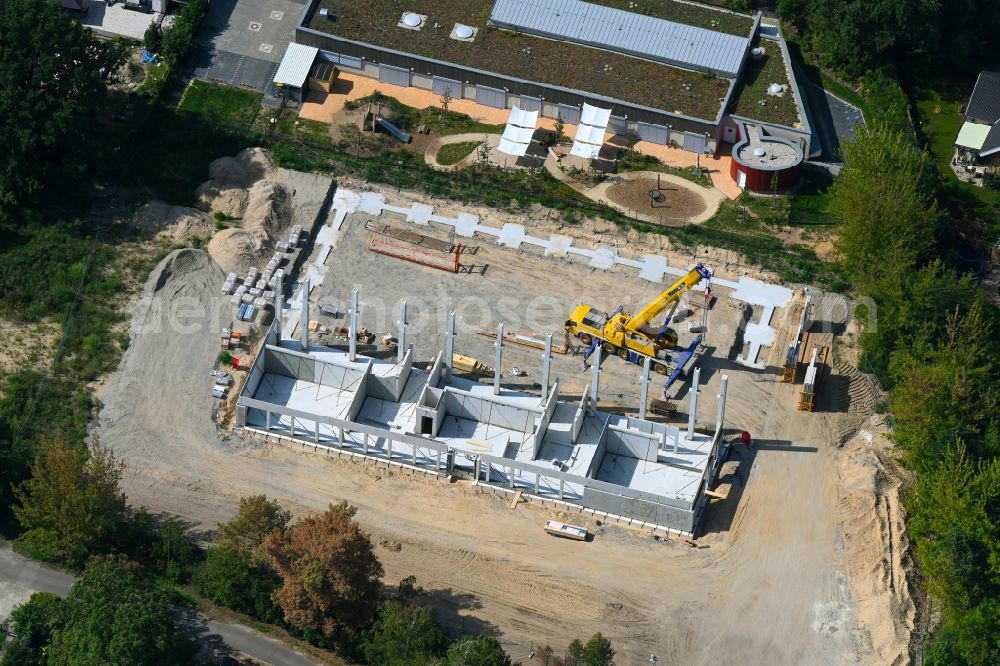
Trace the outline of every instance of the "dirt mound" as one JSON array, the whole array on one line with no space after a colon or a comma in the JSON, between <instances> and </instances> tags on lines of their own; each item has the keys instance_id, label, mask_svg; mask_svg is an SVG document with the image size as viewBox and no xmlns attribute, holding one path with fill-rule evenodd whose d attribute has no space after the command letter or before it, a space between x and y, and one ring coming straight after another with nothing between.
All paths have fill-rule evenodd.
<instances>
[{"instance_id":1,"label":"dirt mound","mask_svg":"<svg viewBox=\"0 0 1000 666\"><path fill-rule=\"evenodd\" d=\"M282 185L269 180L259 180L249 189L247 205L244 210L242 228L252 232L271 234L281 229L290 223L292 212L290 203L291 197L287 189Z\"/></svg>"},{"instance_id":2,"label":"dirt mound","mask_svg":"<svg viewBox=\"0 0 1000 666\"><path fill-rule=\"evenodd\" d=\"M210 180L201 185L196 192L198 208L208 213L221 212L232 218L242 218L248 205L249 197L247 190L242 187L226 185L220 181Z\"/></svg>"},{"instance_id":3,"label":"dirt mound","mask_svg":"<svg viewBox=\"0 0 1000 666\"><path fill-rule=\"evenodd\" d=\"M857 605L857 614L876 663L897 665L912 663L911 642L918 619L918 610L912 596L912 585L915 574L900 496L905 480L903 473L890 459L885 449L891 446L879 417L874 417L845 445L839 465L842 488L839 506L848 549L849 572Z\"/></svg>"},{"instance_id":4,"label":"dirt mound","mask_svg":"<svg viewBox=\"0 0 1000 666\"><path fill-rule=\"evenodd\" d=\"M269 153L260 148L249 148L243 150L234 157L223 157L212 162L209 167L210 178L231 185L241 185L248 188L255 181L270 177L276 168L273 160Z\"/></svg>"},{"instance_id":5,"label":"dirt mound","mask_svg":"<svg viewBox=\"0 0 1000 666\"><path fill-rule=\"evenodd\" d=\"M134 220L135 225L145 232L152 235L163 235L178 243L187 242L191 237L196 236L206 239L211 236L213 227L208 218L199 210L192 208L180 206L172 206L159 201L154 201L142 206L136 213Z\"/></svg>"},{"instance_id":6,"label":"dirt mound","mask_svg":"<svg viewBox=\"0 0 1000 666\"><path fill-rule=\"evenodd\" d=\"M222 230L214 235L208 245L208 251L212 258L226 273L230 272L245 273L250 267L258 262L266 247L270 247L266 235L236 228Z\"/></svg>"}]
</instances>

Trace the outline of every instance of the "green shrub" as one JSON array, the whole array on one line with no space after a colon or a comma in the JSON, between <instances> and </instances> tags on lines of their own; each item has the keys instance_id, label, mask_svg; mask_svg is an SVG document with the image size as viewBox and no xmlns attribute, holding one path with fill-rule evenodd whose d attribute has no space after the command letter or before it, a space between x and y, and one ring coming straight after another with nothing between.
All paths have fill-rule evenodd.
<instances>
[{"instance_id":1,"label":"green shrub","mask_svg":"<svg viewBox=\"0 0 1000 666\"><path fill-rule=\"evenodd\" d=\"M232 364L233 358L231 354L227 351L222 351L219 356L219 363L224 366L228 366Z\"/></svg>"}]
</instances>

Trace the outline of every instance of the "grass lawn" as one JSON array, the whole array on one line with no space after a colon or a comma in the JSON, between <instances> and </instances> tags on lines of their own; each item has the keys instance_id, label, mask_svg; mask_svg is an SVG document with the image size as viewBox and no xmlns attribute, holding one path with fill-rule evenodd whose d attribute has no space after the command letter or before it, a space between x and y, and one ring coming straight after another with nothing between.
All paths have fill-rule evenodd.
<instances>
[{"instance_id":1,"label":"grass lawn","mask_svg":"<svg viewBox=\"0 0 1000 666\"><path fill-rule=\"evenodd\" d=\"M801 184L798 190L790 196L789 224L798 226L813 225L829 225L835 222L825 211L829 203L828 189L833 182L833 177L828 174L809 171L803 171Z\"/></svg>"},{"instance_id":2,"label":"grass lawn","mask_svg":"<svg viewBox=\"0 0 1000 666\"><path fill-rule=\"evenodd\" d=\"M472 153L480 144L480 142L460 142L441 146L437 155L437 160L439 164L446 166L454 165Z\"/></svg>"},{"instance_id":3,"label":"grass lawn","mask_svg":"<svg viewBox=\"0 0 1000 666\"><path fill-rule=\"evenodd\" d=\"M231 88L194 79L185 92L178 108L181 110L216 117L222 120L249 127L257 116L261 107L262 94L238 88Z\"/></svg>"},{"instance_id":4,"label":"grass lawn","mask_svg":"<svg viewBox=\"0 0 1000 666\"><path fill-rule=\"evenodd\" d=\"M783 55L777 44L768 41L763 43L766 53L761 59L749 58L734 95L732 113L745 117L792 127L800 121L795 104L793 91L788 90L780 97L766 94L768 86L773 83L789 85L789 81Z\"/></svg>"}]
</instances>

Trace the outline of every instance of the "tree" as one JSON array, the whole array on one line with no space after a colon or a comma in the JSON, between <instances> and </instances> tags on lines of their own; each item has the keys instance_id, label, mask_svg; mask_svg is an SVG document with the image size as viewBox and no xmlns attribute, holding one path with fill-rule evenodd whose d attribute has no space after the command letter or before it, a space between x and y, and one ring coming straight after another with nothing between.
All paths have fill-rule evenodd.
<instances>
[{"instance_id":1,"label":"tree","mask_svg":"<svg viewBox=\"0 0 1000 666\"><path fill-rule=\"evenodd\" d=\"M610 643L600 632L590 638L585 646L576 638L569 646L567 652L566 666L614 666L614 651Z\"/></svg>"},{"instance_id":2,"label":"tree","mask_svg":"<svg viewBox=\"0 0 1000 666\"><path fill-rule=\"evenodd\" d=\"M15 493L20 504L14 507L15 516L25 531L20 540L31 545L45 558L66 563L72 566L81 566L89 555L105 551L127 515L125 497L119 486L124 467L108 449L97 446L92 449L88 458L85 450L72 446L59 437L45 442L32 467L32 477L20 484Z\"/></svg>"},{"instance_id":3,"label":"tree","mask_svg":"<svg viewBox=\"0 0 1000 666\"><path fill-rule=\"evenodd\" d=\"M265 494L240 498L237 514L227 522L219 524L219 530L222 536L222 543L227 544L242 552L253 552L262 544L267 536L275 531L285 531L291 518L291 512L283 508L276 499L268 499Z\"/></svg>"},{"instance_id":4,"label":"tree","mask_svg":"<svg viewBox=\"0 0 1000 666\"><path fill-rule=\"evenodd\" d=\"M87 127L87 123L96 117L106 91L101 70L109 65L101 57L107 46L98 42L90 32L68 18L58 3L33 0L4 0L0 5L0 147L0 209L40 198L46 188L70 189L74 181L84 176L93 163L98 134Z\"/></svg>"},{"instance_id":5,"label":"tree","mask_svg":"<svg viewBox=\"0 0 1000 666\"><path fill-rule=\"evenodd\" d=\"M864 294L879 300L883 295L899 294L918 263L927 257L932 246L939 216L933 197L934 185L933 166L926 155L899 132L883 127L860 130L854 141L843 144L845 167L830 189L830 209L840 223L835 247L853 284Z\"/></svg>"},{"instance_id":6,"label":"tree","mask_svg":"<svg viewBox=\"0 0 1000 666\"><path fill-rule=\"evenodd\" d=\"M563 138L563 134L565 127L565 122L561 114L561 112L557 112L557 116L554 122L555 143L559 143Z\"/></svg>"},{"instance_id":7,"label":"tree","mask_svg":"<svg viewBox=\"0 0 1000 666\"><path fill-rule=\"evenodd\" d=\"M161 50L163 43L163 32L160 24L156 22L151 22L144 33L143 42L143 47L151 53L156 53Z\"/></svg>"},{"instance_id":8,"label":"tree","mask_svg":"<svg viewBox=\"0 0 1000 666\"><path fill-rule=\"evenodd\" d=\"M363 532L353 519L357 509L341 501L320 515L304 518L285 531L272 532L264 541L259 552L268 559L282 577L283 585L273 596L283 611L285 620L296 627L319 634L329 640L342 642L370 623L378 600L382 567L375 554L369 535Z\"/></svg>"},{"instance_id":9,"label":"tree","mask_svg":"<svg viewBox=\"0 0 1000 666\"><path fill-rule=\"evenodd\" d=\"M96 559L72 588L63 605L64 626L55 632L48 658L49 666L83 666L144 664L154 666L185 663L186 658L178 654L179 642L164 594L142 579L135 564L119 558Z\"/></svg>"},{"instance_id":10,"label":"tree","mask_svg":"<svg viewBox=\"0 0 1000 666\"><path fill-rule=\"evenodd\" d=\"M7 666L34 664L44 664L43 652L52 640L53 633L61 625L61 611L62 599L57 595L51 593L39 592L31 595L27 602L17 607L11 612L9 620L16 638L5 648L0 665Z\"/></svg>"},{"instance_id":11,"label":"tree","mask_svg":"<svg viewBox=\"0 0 1000 666\"><path fill-rule=\"evenodd\" d=\"M470 637L463 637L452 644L447 651L445 662L447 666L514 666L510 657L505 653L498 639L491 636L481 636L474 639Z\"/></svg>"},{"instance_id":12,"label":"tree","mask_svg":"<svg viewBox=\"0 0 1000 666\"><path fill-rule=\"evenodd\" d=\"M280 577L268 563L229 544L223 544L209 550L204 566L196 579L199 593L217 603L269 623L275 623L281 621L281 612L271 597L281 584Z\"/></svg>"},{"instance_id":13,"label":"tree","mask_svg":"<svg viewBox=\"0 0 1000 666\"><path fill-rule=\"evenodd\" d=\"M442 110L445 114L447 113L452 100L451 91L450 87L446 87L442 95L441 94L440 102Z\"/></svg>"},{"instance_id":14,"label":"tree","mask_svg":"<svg viewBox=\"0 0 1000 666\"><path fill-rule=\"evenodd\" d=\"M943 330L932 330L933 337L917 336L894 357L892 369L898 380L890 398L890 404L897 421L894 439L905 452L908 465L919 472L933 472L957 438L963 440L974 458L1000 456L1000 447L988 434L996 425L996 416L1000 409L1000 396L995 379L999 369L997 331L972 293L969 297L973 304L967 313L962 313L955 304L951 312L945 311ZM941 311L924 308L910 315L918 320L931 317L941 318Z\"/></svg>"},{"instance_id":15,"label":"tree","mask_svg":"<svg viewBox=\"0 0 1000 666\"><path fill-rule=\"evenodd\" d=\"M361 641L361 650L367 663L373 666L417 666L428 663L440 655L444 647L445 641L443 633L434 619L432 610L424 606L402 604L396 601L387 601L380 605L372 628L366 631Z\"/></svg>"}]
</instances>

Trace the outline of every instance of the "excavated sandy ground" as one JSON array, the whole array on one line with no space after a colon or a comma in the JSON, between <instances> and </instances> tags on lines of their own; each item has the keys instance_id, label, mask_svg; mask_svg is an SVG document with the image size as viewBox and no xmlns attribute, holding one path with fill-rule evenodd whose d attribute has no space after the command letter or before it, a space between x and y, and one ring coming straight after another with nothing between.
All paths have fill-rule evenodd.
<instances>
[{"instance_id":1,"label":"excavated sandy ground","mask_svg":"<svg viewBox=\"0 0 1000 666\"><path fill-rule=\"evenodd\" d=\"M233 315L218 288L225 274L204 252L185 250L168 257L153 273L133 311L133 339L106 394L97 435L130 465L124 485L131 503L190 522L194 530L210 530L233 514L239 497L261 491L276 497L302 515L344 498L359 507L359 521L372 533L390 585L411 574L429 591L439 617L451 633L497 631L514 658L525 661L530 647L548 643L561 649L572 639L601 631L613 641L621 664L647 663L653 653L667 663L817 664L902 663L910 616L899 579L905 573L905 549L885 546L901 539L898 500L883 500L875 466L850 462L871 455L866 449L836 448L841 415L830 412L805 413L794 410L796 388L779 383L772 370L752 373L718 353L703 359L703 417L710 420L721 375L730 375L727 426L752 431L759 449L739 452L725 467L721 484L729 498L711 504L697 548L611 525L599 528L595 541L583 544L550 538L539 527L553 513L523 503L516 509L466 483L453 484L396 474L371 466L236 438L217 430L208 372L216 357L218 331ZM512 251L501 269L512 293L522 284L546 288L561 301L575 303L581 291L583 268L554 259L527 259ZM354 276L371 298L400 279L381 279L384 270L410 270L417 281L467 280L470 291L476 289L472 276L452 276L385 258L374 273ZM587 294L644 293L651 288L632 274L588 272ZM608 398L634 406L635 374L606 371ZM638 252L657 239L631 235L620 251ZM889 507L887 523L860 521L885 501ZM713 313L724 319L736 317L722 295ZM431 340L418 341L418 356L431 357ZM572 232L594 240L595 227L577 227ZM331 255L330 264L347 259L345 245ZM530 233L554 224L539 220ZM574 514L573 522L597 525ZM564 380L584 386L579 375ZM892 552L881 566L877 557Z\"/></svg>"}]
</instances>

